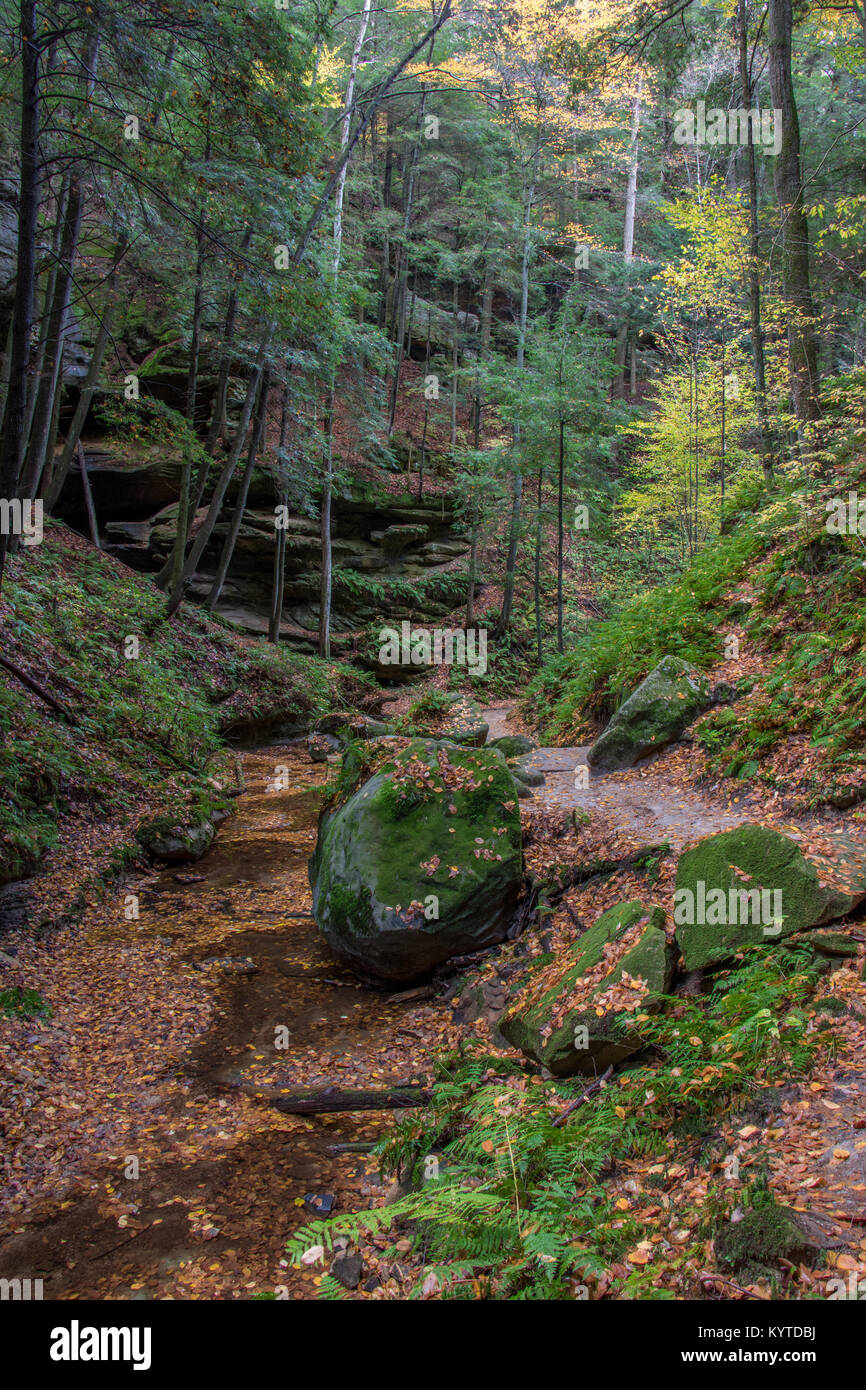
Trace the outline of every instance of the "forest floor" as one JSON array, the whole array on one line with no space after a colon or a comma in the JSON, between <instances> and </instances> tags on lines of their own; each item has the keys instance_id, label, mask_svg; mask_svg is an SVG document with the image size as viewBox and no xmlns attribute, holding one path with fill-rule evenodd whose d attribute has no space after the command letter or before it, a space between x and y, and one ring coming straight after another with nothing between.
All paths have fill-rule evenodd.
<instances>
[{"instance_id":1,"label":"forest floor","mask_svg":"<svg viewBox=\"0 0 866 1390\"><path fill-rule=\"evenodd\" d=\"M242 755L246 789L206 855L187 871L163 868L93 902L78 923L42 937L6 936L3 983L37 984L52 1015L4 1022L0 1052L6 1083L0 1224L0 1276L43 1278L47 1299L314 1297L323 1266L292 1267L284 1254L288 1236L331 1202L334 1214L379 1205L385 1195L376 1160L364 1154L331 1154L333 1144L373 1142L391 1125L388 1112L290 1117L248 1091L332 1085L371 1090L432 1073L432 1053L472 1034L496 1041L486 1019L463 1016L446 986L438 999L403 998L363 987L330 957L313 923L307 870L326 773L297 742ZM758 1158L769 1163L774 1194L810 1219L825 1255L790 1272L796 1298L816 1294L836 1273L866 1279L866 1136L858 1102L866 1085L866 988L858 959L839 963L825 986L849 1011L831 1020L836 1046L806 1082L785 1085L746 1123L722 1124L719 1138L747 1175ZM623 858L642 846L672 847L746 819L768 820L768 808L700 786L684 773L696 750L678 745L638 767L575 787L574 773L586 750L545 748L533 755L548 780L522 808L529 868L591 857ZM696 1238L710 1174L686 1144L667 1195L636 1164L613 1178L626 1209L646 1230L647 1259L662 1231L677 1243ZM604 909L627 898L670 902L676 855L660 847L656 881L628 866L568 891L537 949L562 949ZM858 818L834 813L807 821L772 820L815 857L827 882L850 884L866 834ZM366 1245L358 1297L405 1298L416 1274L407 1240L395 1261L387 1235ZM719 1283L706 1242L707 1296L765 1298L766 1289ZM466 980L489 981L518 943L508 943ZM627 1260L597 1283L592 1296L616 1296L617 1283L630 1273ZM491 738L518 726L512 706L490 711ZM138 919L126 920L130 894L138 896ZM572 821L575 808L590 811L589 825Z\"/></svg>"}]
</instances>

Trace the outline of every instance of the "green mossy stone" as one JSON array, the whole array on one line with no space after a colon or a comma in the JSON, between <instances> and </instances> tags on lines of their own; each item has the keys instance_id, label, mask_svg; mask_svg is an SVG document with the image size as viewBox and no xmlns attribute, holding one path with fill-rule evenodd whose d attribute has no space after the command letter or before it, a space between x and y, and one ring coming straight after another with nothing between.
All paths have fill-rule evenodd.
<instances>
[{"instance_id":1,"label":"green mossy stone","mask_svg":"<svg viewBox=\"0 0 866 1390\"><path fill-rule=\"evenodd\" d=\"M727 1223L715 1234L714 1245L716 1254L721 1266L735 1271L744 1268L764 1270L777 1264L780 1259L789 1259L805 1252L812 1243L797 1223L793 1214L786 1208L773 1202L747 1210L740 1221Z\"/></svg>"},{"instance_id":2,"label":"green mossy stone","mask_svg":"<svg viewBox=\"0 0 866 1390\"><path fill-rule=\"evenodd\" d=\"M546 778L541 770L528 765L523 759L509 761L508 765L514 776L522 781L529 787L538 787L545 784Z\"/></svg>"},{"instance_id":3,"label":"green mossy stone","mask_svg":"<svg viewBox=\"0 0 866 1390\"><path fill-rule=\"evenodd\" d=\"M531 739L524 735L503 735L491 741L489 745L499 750L507 760L521 757L535 750L537 745Z\"/></svg>"},{"instance_id":4,"label":"green mossy stone","mask_svg":"<svg viewBox=\"0 0 866 1390\"><path fill-rule=\"evenodd\" d=\"M858 942L845 932L814 930L804 935L790 938L786 944L791 946L800 945L809 945L812 950L820 955L839 958L852 958L858 955Z\"/></svg>"},{"instance_id":5,"label":"green mossy stone","mask_svg":"<svg viewBox=\"0 0 866 1390\"><path fill-rule=\"evenodd\" d=\"M770 944L844 915L854 906L855 898L820 886L815 867L804 858L796 842L778 832L756 824L746 824L704 839L681 856L677 868L674 920L676 938L683 955L685 970L693 970L720 963L745 947L758 944ZM682 921L686 900L680 894L689 889L698 915L699 883L703 883L705 897L715 890L722 890L730 913L730 889L742 894L765 890L782 894L780 923L761 921L757 900L736 899L734 915L744 920L725 923Z\"/></svg>"},{"instance_id":6,"label":"green mossy stone","mask_svg":"<svg viewBox=\"0 0 866 1390\"><path fill-rule=\"evenodd\" d=\"M320 817L317 847L310 866L314 917L333 952L367 978L405 983L422 977L450 956L474 951L504 938L522 882L522 849L516 785L501 755L494 750L467 748L435 740L415 739L351 792L343 806ZM464 785L441 791L440 759L445 760ZM412 778L404 770L414 758L426 771ZM438 918L424 913L431 896L437 899ZM358 759L356 746L351 745L346 759Z\"/></svg>"},{"instance_id":7,"label":"green mossy stone","mask_svg":"<svg viewBox=\"0 0 866 1390\"><path fill-rule=\"evenodd\" d=\"M629 767L641 758L678 739L688 725L709 707L712 699L709 681L696 667L679 658L668 656L663 659L621 706L588 752L587 759L590 766L602 773Z\"/></svg>"},{"instance_id":8,"label":"green mossy stone","mask_svg":"<svg viewBox=\"0 0 866 1390\"><path fill-rule=\"evenodd\" d=\"M642 1041L624 1018L611 1011L599 1014L585 1004L566 1013L556 1029L549 1028L559 1000L573 992L582 976L602 961L605 946L623 937L635 924L646 918L646 925L637 943L625 954L593 990L589 1000L616 984L625 973L647 981L649 991L641 1000L641 1012L653 1010L671 987L677 952L667 940L664 928L664 913L657 907L648 908L637 901L617 905L608 911L568 950L571 963L562 977L537 1000L524 1003L519 996L500 1023L500 1031L509 1042L556 1075L596 1074L638 1051ZM581 1027L587 1030L587 1047L576 1047L576 1033Z\"/></svg>"}]
</instances>

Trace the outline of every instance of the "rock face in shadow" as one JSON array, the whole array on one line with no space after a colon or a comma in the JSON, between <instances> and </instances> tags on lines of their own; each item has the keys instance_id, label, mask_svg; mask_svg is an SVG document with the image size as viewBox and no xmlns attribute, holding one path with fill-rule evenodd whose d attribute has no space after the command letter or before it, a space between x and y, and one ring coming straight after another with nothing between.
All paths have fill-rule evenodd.
<instances>
[{"instance_id":1,"label":"rock face in shadow","mask_svg":"<svg viewBox=\"0 0 866 1390\"><path fill-rule=\"evenodd\" d=\"M677 740L689 724L710 706L712 699L708 679L687 661L669 655L661 661L617 711L603 732L589 750L588 762L594 771L602 773L628 768L640 759Z\"/></svg>"},{"instance_id":2,"label":"rock face in shadow","mask_svg":"<svg viewBox=\"0 0 866 1390\"><path fill-rule=\"evenodd\" d=\"M333 518L334 581L332 623L335 651L348 650L351 635L378 619L385 607L391 622L431 626L465 600L465 578L448 567L470 553L447 499L420 503L411 496L363 495L335 500ZM86 448L88 474L105 549L132 568L151 573L161 569L174 544L181 465L178 457L117 456L108 443ZM267 633L273 578L275 518L273 483L264 474L256 474L216 613L238 629L259 636ZM301 649L316 650L319 617L321 540L317 518L294 514L288 519L282 638ZM230 523L233 494L230 487L225 512L215 528L187 594L194 601L204 601L210 590ZM78 468L70 470L56 513L82 533L88 531L84 495ZM373 653L368 663L383 680L400 683L424 672L392 667L379 670Z\"/></svg>"},{"instance_id":3,"label":"rock face in shadow","mask_svg":"<svg viewBox=\"0 0 866 1390\"><path fill-rule=\"evenodd\" d=\"M396 753L383 741L380 767L360 783L339 808L325 813L320 820L317 847L310 866L314 917L333 952L365 978L385 982L408 982L422 978L449 957L470 952L505 939L522 881L522 850L516 788L501 753L487 749L470 748L443 741L414 739Z\"/></svg>"}]
</instances>

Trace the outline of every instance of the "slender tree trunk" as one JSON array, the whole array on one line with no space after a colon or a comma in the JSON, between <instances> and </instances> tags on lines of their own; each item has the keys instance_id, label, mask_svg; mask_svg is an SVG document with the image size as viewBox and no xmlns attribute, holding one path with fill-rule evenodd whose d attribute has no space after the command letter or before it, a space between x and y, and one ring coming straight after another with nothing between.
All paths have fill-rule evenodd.
<instances>
[{"instance_id":1,"label":"slender tree trunk","mask_svg":"<svg viewBox=\"0 0 866 1390\"><path fill-rule=\"evenodd\" d=\"M200 467L193 489L193 513L199 508L206 484L209 469L218 441L225 433L228 390L232 360L232 352L238 304L238 285L234 282L228 296L217 385L212 415L205 447L207 456ZM252 234L252 224L246 228L240 249L245 252L250 245Z\"/></svg>"},{"instance_id":2,"label":"slender tree trunk","mask_svg":"<svg viewBox=\"0 0 866 1390\"><path fill-rule=\"evenodd\" d=\"M403 238L400 253L400 265L399 284L395 290L395 348L394 367L388 423L388 437L393 433L397 405L404 336L406 332L406 307L409 261L408 241L414 197L417 165L426 104L426 91L421 96L418 127L410 158L403 222Z\"/></svg>"},{"instance_id":3,"label":"slender tree trunk","mask_svg":"<svg viewBox=\"0 0 866 1390\"><path fill-rule=\"evenodd\" d=\"M633 103L630 148L630 159L626 195L623 242L624 263L628 266L633 262L635 219L639 161L638 156L642 90L642 75L639 75L637 92ZM625 364L630 325L628 319L618 328L615 353L615 365L618 371L614 381L614 395L622 396L625 392Z\"/></svg>"},{"instance_id":4,"label":"slender tree trunk","mask_svg":"<svg viewBox=\"0 0 866 1390\"><path fill-rule=\"evenodd\" d=\"M473 511L471 526L469 567L467 590L466 625L469 629L474 623L474 606L477 566L477 522Z\"/></svg>"},{"instance_id":5,"label":"slender tree trunk","mask_svg":"<svg viewBox=\"0 0 866 1390\"><path fill-rule=\"evenodd\" d=\"M92 492L89 479L84 451L79 441L76 450L83 490L91 540L96 549L101 549L97 521Z\"/></svg>"},{"instance_id":6,"label":"slender tree trunk","mask_svg":"<svg viewBox=\"0 0 866 1390\"><path fill-rule=\"evenodd\" d=\"M279 643L284 591L287 526L284 524L276 529L271 611L269 619L268 640L275 645ZM284 453L287 447L289 410L289 383L288 378L284 385L282 399L278 469L280 480L279 504L283 509L283 522L287 521L288 496Z\"/></svg>"},{"instance_id":7,"label":"slender tree trunk","mask_svg":"<svg viewBox=\"0 0 866 1390\"><path fill-rule=\"evenodd\" d=\"M768 420L765 368L764 336L761 311L761 293L759 269L759 237L756 160L753 129L750 121L746 151L749 206L749 233L750 247L748 284L752 351L759 432L758 447L764 473L768 481L772 478L773 462ZM738 28L740 81L743 107L747 110L752 110L753 92L749 61L746 0L738 0L737 17Z\"/></svg>"},{"instance_id":8,"label":"slender tree trunk","mask_svg":"<svg viewBox=\"0 0 866 1390\"><path fill-rule=\"evenodd\" d=\"M318 644L320 657L330 658L330 637L333 563L332 530L331 524L333 500L333 436L336 390L336 374L338 362L331 362L325 422L325 475L323 481L320 515L321 558L320 605ZM353 49L346 91L340 135L341 151L344 155L349 149L354 92L358 68L367 32L373 0L364 0L358 31ZM332 272L334 295L338 292L342 245L342 214L348 165L344 158L335 187L335 207L333 225L333 249Z\"/></svg>"},{"instance_id":9,"label":"slender tree trunk","mask_svg":"<svg viewBox=\"0 0 866 1390\"><path fill-rule=\"evenodd\" d=\"M259 347L256 359L250 372L246 394L237 430L230 449L219 474L207 513L197 533L176 585L173 584L167 607L167 617L172 617L182 602L185 586L195 571L208 543L220 513L227 488L237 466L247 433L254 404L276 326L276 319L271 319L266 326Z\"/></svg>"},{"instance_id":10,"label":"slender tree trunk","mask_svg":"<svg viewBox=\"0 0 866 1390\"><path fill-rule=\"evenodd\" d=\"M560 655L564 650L563 616L564 612L563 578L564 564L564 482L565 458L564 421L560 415L559 430L557 524L557 649Z\"/></svg>"},{"instance_id":11,"label":"slender tree trunk","mask_svg":"<svg viewBox=\"0 0 866 1390\"><path fill-rule=\"evenodd\" d=\"M39 489L43 463L49 443L49 436L57 392L62 389L62 363L72 283L73 268L81 222L82 192L79 177L72 176L61 243L60 258L46 339L43 370L37 394L32 426L21 482L22 496L35 497Z\"/></svg>"},{"instance_id":12,"label":"slender tree trunk","mask_svg":"<svg viewBox=\"0 0 866 1390\"><path fill-rule=\"evenodd\" d=\"M38 209L39 119L39 53L37 37L37 10L35 0L20 0L22 59L20 141L20 168L17 257L9 383L2 441L0 445L0 497L10 501L17 496L23 456L23 438L27 401L27 384L35 284L35 252ZM9 537L0 533L0 587L2 582Z\"/></svg>"},{"instance_id":13,"label":"slender tree trunk","mask_svg":"<svg viewBox=\"0 0 866 1390\"><path fill-rule=\"evenodd\" d=\"M815 329L816 315L810 284L808 222L804 211L801 173L799 124L792 77L792 0L769 0L769 78L774 109L781 113L781 144L773 163L775 189L782 217L783 292L790 311L788 321L788 348L791 391L794 413L800 425L819 418L820 412L817 394L818 378L818 341Z\"/></svg>"},{"instance_id":14,"label":"slender tree trunk","mask_svg":"<svg viewBox=\"0 0 866 1390\"><path fill-rule=\"evenodd\" d=\"M386 320L390 274L390 232L387 216L390 207L393 170L393 148L390 141L391 128L390 121L390 112L386 112L387 141L383 179L383 190L382 205L385 213L379 302L377 324L380 330L384 329Z\"/></svg>"},{"instance_id":15,"label":"slender tree trunk","mask_svg":"<svg viewBox=\"0 0 866 1390\"><path fill-rule=\"evenodd\" d=\"M721 330L721 503L723 508L725 499L726 471L726 337L725 324L723 319Z\"/></svg>"},{"instance_id":16,"label":"slender tree trunk","mask_svg":"<svg viewBox=\"0 0 866 1390\"><path fill-rule=\"evenodd\" d=\"M540 667L543 662L543 632L541 612L541 562L543 539L542 486L542 466L540 463L538 472L535 545L534 568L534 601L536 636L537 660Z\"/></svg>"},{"instance_id":17,"label":"slender tree trunk","mask_svg":"<svg viewBox=\"0 0 866 1390\"><path fill-rule=\"evenodd\" d=\"M55 223L52 234L51 256L42 300L37 345L31 366L28 394L28 403L25 427L25 445L31 434L38 395L42 383L47 344L52 318L52 310L61 256L61 247L69 187L68 175L64 175L57 198Z\"/></svg>"},{"instance_id":18,"label":"slender tree trunk","mask_svg":"<svg viewBox=\"0 0 866 1390\"><path fill-rule=\"evenodd\" d=\"M83 209L83 195L80 166L74 163L69 176L69 191L65 210L54 289L44 346L39 383L20 487L23 496L34 497L40 493L43 473L48 461L53 462L54 443L60 408L60 394L63 388L62 368L72 283ZM87 29L82 56L83 79L82 88L85 104L89 108L95 84L99 39L98 21L93 20Z\"/></svg>"},{"instance_id":19,"label":"slender tree trunk","mask_svg":"<svg viewBox=\"0 0 866 1390\"><path fill-rule=\"evenodd\" d=\"M517 371L520 375L524 370L529 293L529 269L531 250L531 223L540 154L540 132L537 128L532 171L524 202L523 242L521 268L521 302L517 351ZM518 548L520 531L523 480L519 459L512 474L512 505L502 609L495 636L501 638L509 628L512 614ZM515 447L519 441L519 425L515 430Z\"/></svg>"},{"instance_id":20,"label":"slender tree trunk","mask_svg":"<svg viewBox=\"0 0 866 1390\"><path fill-rule=\"evenodd\" d=\"M266 367L261 378L255 421L252 429L246 466L243 473L234 510L224 544L214 581L205 604L206 609L212 613L218 602L231 562L245 511L251 478L266 431L267 414L270 374Z\"/></svg>"},{"instance_id":21,"label":"slender tree trunk","mask_svg":"<svg viewBox=\"0 0 866 1390\"><path fill-rule=\"evenodd\" d=\"M191 432L195 432L195 414L198 384L204 269L204 226L205 210L202 204L197 221L196 242L197 247L192 321L187 380L185 417ZM195 512L190 507L190 495L192 462L189 452L185 449L182 463L174 543L170 556L155 580L157 587L174 589L180 581L191 515ZM204 160L209 160L209 137Z\"/></svg>"},{"instance_id":22,"label":"slender tree trunk","mask_svg":"<svg viewBox=\"0 0 866 1390\"><path fill-rule=\"evenodd\" d=\"M107 298L85 381L82 387L65 443L59 459L50 472L45 490L45 503L47 511L52 512L60 496L72 459L77 447L98 382L108 344L111 337L111 327L117 301L114 289L117 270L126 250L127 241L122 237L116 248L114 260L107 284Z\"/></svg>"}]
</instances>

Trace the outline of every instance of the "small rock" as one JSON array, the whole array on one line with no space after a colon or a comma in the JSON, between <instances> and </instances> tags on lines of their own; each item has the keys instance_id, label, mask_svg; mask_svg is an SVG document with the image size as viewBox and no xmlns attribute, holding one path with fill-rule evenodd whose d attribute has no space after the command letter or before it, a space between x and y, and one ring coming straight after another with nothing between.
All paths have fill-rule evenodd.
<instances>
[{"instance_id":1,"label":"small rock","mask_svg":"<svg viewBox=\"0 0 866 1390\"><path fill-rule=\"evenodd\" d=\"M201 962L196 964L195 968L199 970L214 968L221 970L224 974L234 974L251 975L257 973L259 969L250 957L245 958L207 958Z\"/></svg>"},{"instance_id":2,"label":"small rock","mask_svg":"<svg viewBox=\"0 0 866 1390\"><path fill-rule=\"evenodd\" d=\"M341 1254L333 1262L331 1266L331 1274L348 1289L356 1288L360 1282L362 1267L362 1257L358 1254Z\"/></svg>"},{"instance_id":3,"label":"small rock","mask_svg":"<svg viewBox=\"0 0 866 1390\"><path fill-rule=\"evenodd\" d=\"M365 1282L363 1286L364 1292L371 1293L373 1292L381 1286L381 1281L378 1275L373 1274Z\"/></svg>"},{"instance_id":4,"label":"small rock","mask_svg":"<svg viewBox=\"0 0 866 1390\"><path fill-rule=\"evenodd\" d=\"M309 1193L304 1195L303 1201L306 1208L310 1211L317 1215L329 1215L334 1207L336 1199L332 1194L326 1193Z\"/></svg>"}]
</instances>

